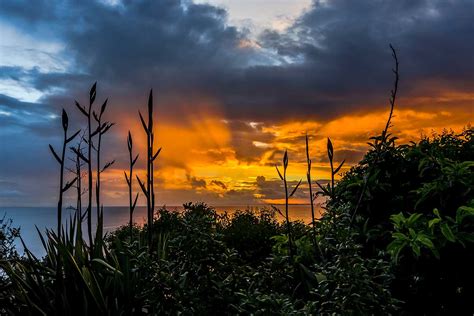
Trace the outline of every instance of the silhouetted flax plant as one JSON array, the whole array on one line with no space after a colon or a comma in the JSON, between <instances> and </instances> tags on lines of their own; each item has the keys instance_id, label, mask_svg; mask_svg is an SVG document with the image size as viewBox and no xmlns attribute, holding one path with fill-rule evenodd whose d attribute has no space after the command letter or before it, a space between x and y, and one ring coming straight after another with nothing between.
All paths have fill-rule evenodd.
<instances>
[{"instance_id":1,"label":"silhouetted flax plant","mask_svg":"<svg viewBox=\"0 0 474 316\"><path fill-rule=\"evenodd\" d=\"M62 125L64 133L63 144L61 153L61 157L56 153L52 145L48 145L54 157L60 165L60 175L59 196L57 210L57 233L59 238L61 235L62 208L63 200L63 195L67 190L73 186L77 179L77 176L72 180L68 182L64 185L64 177L65 159L65 155L67 144L69 143L79 134L80 130L74 133L72 136L68 137L67 133L69 121L68 116L65 110L63 108L62 113Z\"/></svg>"},{"instance_id":2,"label":"silhouetted flax plant","mask_svg":"<svg viewBox=\"0 0 474 316\"><path fill-rule=\"evenodd\" d=\"M125 170L124 172L125 178L127 183L129 196L129 222L130 236L130 240L132 240L133 226L133 213L135 209L139 195L138 191L134 200L132 195L133 185L133 168L136 163L139 156L138 153L133 159L133 140L131 134L129 130L127 139L127 143L129 155L129 172L128 176Z\"/></svg>"},{"instance_id":3,"label":"silhouetted flax plant","mask_svg":"<svg viewBox=\"0 0 474 316\"><path fill-rule=\"evenodd\" d=\"M96 96L96 84L95 82L90 90L89 97L89 106L87 110L76 101L75 102L76 106L80 111L87 119L87 139L84 139L88 146L87 158L82 155L81 158L86 162L88 169L88 205L86 210L87 216L87 224L89 243L89 247L93 250L92 224L92 189L93 185L92 162L92 128L91 124L92 112L92 106L95 100Z\"/></svg>"},{"instance_id":4,"label":"silhouetted flax plant","mask_svg":"<svg viewBox=\"0 0 474 316\"><path fill-rule=\"evenodd\" d=\"M146 199L147 203L147 229L149 250L151 253L152 247L152 240L153 236L152 231L155 202L154 187L154 162L161 151L160 147L155 153L154 150L153 112L153 90L150 90L148 101L148 123L146 123L140 111L139 112L139 116L143 127L147 137L147 165L146 184L143 183L137 175L136 177Z\"/></svg>"},{"instance_id":5,"label":"silhouetted flax plant","mask_svg":"<svg viewBox=\"0 0 474 316\"><path fill-rule=\"evenodd\" d=\"M101 243L103 239L103 207L100 202L101 177L101 173L103 172L111 166L112 166L115 161L115 159L105 164L101 170L101 143L102 137L115 123L106 122L102 122L102 117L106 109L107 105L108 99L106 99L101 107L99 114L93 111L93 116L97 124L96 130L92 133L92 137L97 136L97 146L94 146L96 151L96 160L97 158L96 167L96 196L97 220L96 243ZM99 244L99 249L101 248Z\"/></svg>"},{"instance_id":6,"label":"silhouetted flax plant","mask_svg":"<svg viewBox=\"0 0 474 316\"><path fill-rule=\"evenodd\" d=\"M76 221L81 224L83 219L82 208L82 196L85 192L82 187L82 179L83 175L82 172L82 168L85 163L80 155L83 155L83 148L82 148L84 133L81 136L79 141L75 147L70 147L71 151L75 154L73 158L68 158L74 163L74 168L67 169L76 176L77 179L75 184L76 194L77 195L76 202ZM80 224L77 229L77 237L82 239L82 228Z\"/></svg>"},{"instance_id":7,"label":"silhouetted flax plant","mask_svg":"<svg viewBox=\"0 0 474 316\"><path fill-rule=\"evenodd\" d=\"M285 216L287 232L288 237L289 257L291 262L293 262L294 253L292 233L291 229L291 225L289 217L289 198L293 196L300 185L302 181L301 179L293 189L289 195L288 186L286 174L287 174L288 162L288 154L286 149L283 158L283 176L277 165L275 166L277 171L280 178L283 182L285 191Z\"/></svg>"},{"instance_id":8,"label":"silhouetted flax plant","mask_svg":"<svg viewBox=\"0 0 474 316\"><path fill-rule=\"evenodd\" d=\"M77 176L72 180L68 182L64 185L64 178L65 158L66 148L68 143L69 143L79 134L80 130L73 134L72 136L68 137L67 133L69 122L69 120L66 112L63 108L62 113L62 125L64 134L62 149L61 153L61 157L56 153L52 145L48 145L54 157L60 165L59 194L57 210L57 234L58 238L61 238L62 222L62 213L63 195L67 190L73 186L77 179ZM59 302L59 298L61 294L62 274L62 263L59 251L59 249L56 254L57 258L56 274L56 278L57 286L55 290L56 302ZM56 310L60 311L62 306L58 305Z\"/></svg>"},{"instance_id":9,"label":"silhouetted flax plant","mask_svg":"<svg viewBox=\"0 0 474 316\"><path fill-rule=\"evenodd\" d=\"M317 193L313 193L312 186L311 170L312 164L309 153L309 139L308 134L306 134L305 141L306 148L307 168L307 181L309 190L309 194L311 210L311 214L312 222L311 221L312 229L312 237L313 245L315 249L320 255L324 260L324 256L317 240L316 231L316 223L314 206L314 202L317 197Z\"/></svg>"},{"instance_id":10,"label":"silhouetted flax plant","mask_svg":"<svg viewBox=\"0 0 474 316\"><path fill-rule=\"evenodd\" d=\"M334 166L334 152L333 145L329 137L327 139L327 154L330 165L331 173L331 178L329 183L324 188L320 183L316 182L316 183L322 191L322 194L331 198L333 198L334 194L335 184L335 177L345 163L345 158L335 169Z\"/></svg>"}]
</instances>

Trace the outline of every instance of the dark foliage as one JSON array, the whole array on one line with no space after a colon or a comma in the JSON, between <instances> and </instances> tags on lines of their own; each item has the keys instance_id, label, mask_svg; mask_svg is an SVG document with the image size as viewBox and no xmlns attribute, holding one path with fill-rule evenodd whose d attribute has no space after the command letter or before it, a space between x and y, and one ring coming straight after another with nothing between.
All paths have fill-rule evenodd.
<instances>
[{"instance_id":1,"label":"dark foliage","mask_svg":"<svg viewBox=\"0 0 474 316\"><path fill-rule=\"evenodd\" d=\"M351 169L337 185L335 198L329 203L330 207L341 205L349 205L352 210L360 203L353 224L360 234L359 239L363 246L363 254L371 258L379 251L387 248L394 238L397 242L389 248L399 259L395 268L396 278L392 289L395 296L406 302L405 308L415 314L429 312L457 313L474 311L474 305L471 299L474 295L474 275L471 269L474 263L473 224L471 213L474 196L474 147L473 130L469 128L459 135L449 132L406 145L397 145L393 142L379 151L375 147L366 154L361 163ZM460 207L467 216L460 224L456 222ZM416 214L410 221L402 222L406 214L407 218L411 214ZM401 212L400 218L393 216Z\"/></svg>"},{"instance_id":2,"label":"dark foliage","mask_svg":"<svg viewBox=\"0 0 474 316\"><path fill-rule=\"evenodd\" d=\"M249 211L237 211L230 219L226 217L221 220L222 224L221 232L225 243L228 247L236 249L242 260L252 264L257 264L266 259L271 255L272 248L275 243L271 238L284 232L282 226L276 221L274 211L263 209L255 212Z\"/></svg>"}]
</instances>

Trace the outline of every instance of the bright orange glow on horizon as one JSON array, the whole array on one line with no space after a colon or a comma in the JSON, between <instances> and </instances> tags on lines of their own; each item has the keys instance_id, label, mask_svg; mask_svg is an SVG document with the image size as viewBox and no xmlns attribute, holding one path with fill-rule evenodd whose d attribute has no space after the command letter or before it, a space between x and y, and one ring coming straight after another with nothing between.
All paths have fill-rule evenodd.
<instances>
[{"instance_id":1,"label":"bright orange glow on horizon","mask_svg":"<svg viewBox=\"0 0 474 316\"><path fill-rule=\"evenodd\" d=\"M357 162L368 148L367 142L370 136L377 135L384 127L388 112L374 112L348 113L328 121L306 120L274 123L262 122L243 122L245 134L236 129L218 110L218 105L202 107L197 106L188 109L178 122L171 120L156 119L155 126L156 141L155 148L164 147L155 167L156 191L158 204L178 205L184 202L201 200L215 205L233 205L282 203L283 191L274 166L280 164L284 150L288 150L290 161L288 171L288 179L293 185L300 179L306 180L305 132L310 136L310 152L313 162L313 179L324 180L330 176L326 155L327 136L331 138L335 148L335 160L339 162L346 158L346 163L341 172L347 171L350 166ZM463 109L464 113L472 113L472 109L465 105L455 108L444 108L440 111L428 110L417 110L406 108L396 109L391 132L399 138L399 142L405 143L433 133L440 133L444 129L459 131L470 123L468 116L460 114L459 108ZM120 165L104 174L104 198L109 205L125 205L128 198L123 173L126 166ZM132 132L136 151L141 153L140 160L144 159L145 139L143 131L138 118L126 117L117 119L124 127L119 132L124 140L129 127ZM306 203L306 185L301 186L301 195L292 199L292 203ZM141 177L144 173L142 161L136 171ZM409 103L418 105L421 99L412 99ZM455 95L462 100L473 96ZM246 135L242 138L236 141L237 135Z\"/></svg>"}]
</instances>

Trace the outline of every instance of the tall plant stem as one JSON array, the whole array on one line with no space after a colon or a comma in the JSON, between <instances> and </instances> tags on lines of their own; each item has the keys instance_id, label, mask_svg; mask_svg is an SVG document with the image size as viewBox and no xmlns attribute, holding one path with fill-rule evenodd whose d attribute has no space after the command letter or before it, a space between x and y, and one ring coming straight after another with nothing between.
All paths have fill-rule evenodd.
<instances>
[{"instance_id":1,"label":"tall plant stem","mask_svg":"<svg viewBox=\"0 0 474 316\"><path fill-rule=\"evenodd\" d=\"M154 154L154 149L153 147L154 143L153 120L153 91L151 90L149 95L148 104L148 123L146 123L141 113L139 112L140 119L144 129L147 136L147 174L146 185L137 177L137 179L143 192L146 197L147 201L147 213L148 237L149 250L151 253L153 246L152 248L153 236L152 231L154 211L155 204L154 187L154 161L157 157L161 151L161 147Z\"/></svg>"},{"instance_id":2,"label":"tall plant stem","mask_svg":"<svg viewBox=\"0 0 474 316\"><path fill-rule=\"evenodd\" d=\"M288 237L289 259L291 263L293 263L294 253L292 233L291 229L291 225L289 217L289 198L293 196L301 183L301 179L298 183L293 189L291 193L289 193L288 188L287 178L286 177L288 165L288 154L286 150L283 157L283 176L276 165L276 169L280 178L283 182L285 191L285 216L287 232Z\"/></svg>"},{"instance_id":3,"label":"tall plant stem","mask_svg":"<svg viewBox=\"0 0 474 316\"><path fill-rule=\"evenodd\" d=\"M82 241L82 178L81 171L82 173L81 167L82 169L81 157L80 159L79 153L81 153L82 147L81 149L82 139L78 144L76 148L77 153L75 158L76 176L77 176L76 185L77 198L76 205L76 210L77 230L77 234L79 240L79 237Z\"/></svg>"},{"instance_id":4,"label":"tall plant stem","mask_svg":"<svg viewBox=\"0 0 474 316\"><path fill-rule=\"evenodd\" d=\"M151 157L152 153L151 136L150 119L152 119L152 115L151 117L149 113L148 123L147 144L148 148L147 149L147 190L149 197L147 200L148 232L148 243L151 250L152 238L152 220L153 222L152 213L152 206L151 189L152 185L153 171ZM150 106L148 110L150 114Z\"/></svg>"},{"instance_id":5,"label":"tall plant stem","mask_svg":"<svg viewBox=\"0 0 474 316\"><path fill-rule=\"evenodd\" d=\"M307 133L306 135L306 147L307 169L307 179L309 191L310 204L311 208L312 228L312 234L313 246L319 253L322 259L324 259L324 255L317 240L316 233L316 225L314 205L315 195L313 194L311 172L312 162L310 158L309 151L309 141Z\"/></svg>"},{"instance_id":6,"label":"tall plant stem","mask_svg":"<svg viewBox=\"0 0 474 316\"><path fill-rule=\"evenodd\" d=\"M138 158L138 154L134 159L133 156L133 139L129 130L127 141L129 156L129 175L124 171L125 178L128 186L129 200L129 222L130 238L131 241L133 237L133 214L138 198L138 192L133 202L132 198L133 178L133 168Z\"/></svg>"},{"instance_id":7,"label":"tall plant stem","mask_svg":"<svg viewBox=\"0 0 474 316\"><path fill-rule=\"evenodd\" d=\"M88 171L88 206L86 211L87 213L87 226L88 232L89 246L92 251L93 247L92 226L92 191L93 185L92 162L92 146L91 117L92 103L93 105L92 96L92 89L91 91L91 96L89 104L88 113L88 137L87 141L88 147L88 159L87 163ZM94 91L94 100L95 98L95 89L96 83L93 87Z\"/></svg>"},{"instance_id":8,"label":"tall plant stem","mask_svg":"<svg viewBox=\"0 0 474 316\"><path fill-rule=\"evenodd\" d=\"M291 228L291 224L289 218L289 201L288 188L286 176L286 168L284 171L284 178L285 198L285 215L287 230L289 246L289 254L291 262L293 262L294 251L293 248L293 242Z\"/></svg>"},{"instance_id":9,"label":"tall plant stem","mask_svg":"<svg viewBox=\"0 0 474 316\"><path fill-rule=\"evenodd\" d=\"M93 250L92 221L92 196L93 184L92 161L92 136L91 124L92 106L95 100L96 96L96 83L94 83L90 90L89 97L89 103L88 110L84 107L80 105L77 101L75 102L76 106L80 111L87 119L87 138L86 140L88 149L87 158L81 154L81 158L86 162L88 171L88 205L86 210L87 220L87 225L89 244L90 249Z\"/></svg>"},{"instance_id":10,"label":"tall plant stem","mask_svg":"<svg viewBox=\"0 0 474 316\"><path fill-rule=\"evenodd\" d=\"M59 194L57 212L57 238L59 242L61 240L62 222L62 214L63 194L71 187L72 187L77 179L77 177L68 183L64 184L64 176L65 156L66 148L67 144L71 141L78 135L80 131L78 131L68 138L67 133L69 120L66 112L63 108L62 115L62 124L64 136L63 141L61 156L59 157L56 153L53 147L49 145L51 152L56 160L60 166L60 177ZM59 313L62 309L60 302L61 292L60 292L62 281L62 263L60 253L58 248L56 260L56 302L57 306L56 307Z\"/></svg>"},{"instance_id":11,"label":"tall plant stem","mask_svg":"<svg viewBox=\"0 0 474 316\"><path fill-rule=\"evenodd\" d=\"M62 238L61 237L61 233L62 213L63 193L64 179L64 162L66 149L67 131L68 130L64 130L64 137L62 149L61 160L62 161L60 169L60 190L58 202L57 215L57 231L58 239Z\"/></svg>"}]
</instances>

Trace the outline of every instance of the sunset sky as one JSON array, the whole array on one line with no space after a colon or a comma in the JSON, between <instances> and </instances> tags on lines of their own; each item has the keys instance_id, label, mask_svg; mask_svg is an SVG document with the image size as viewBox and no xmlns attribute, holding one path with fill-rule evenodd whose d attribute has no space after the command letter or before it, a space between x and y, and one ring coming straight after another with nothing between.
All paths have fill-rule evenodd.
<instances>
[{"instance_id":1,"label":"sunset sky","mask_svg":"<svg viewBox=\"0 0 474 316\"><path fill-rule=\"evenodd\" d=\"M399 99L395 112L393 131L404 143L448 128L458 131L472 122L474 107L474 1L470 0L328 0L324 1L296 0L149 0L19 1L0 0L0 206L52 206L57 202L58 168L48 149L48 143L59 149L61 142L60 110L65 107L75 128L84 127L84 120L74 105L74 99L86 104L90 86L97 80L97 107L108 97L109 103L106 119L117 123L104 140L103 162L116 158L116 164L103 174L104 205L126 205L129 197L122 171L128 168L127 133L131 131L141 157L137 168L144 169L144 136L137 110L145 111L149 89L153 87L155 98L156 146L163 147L155 173L157 204L178 205L190 201L204 201L214 205L239 205L281 202L282 192L274 166L280 163L284 149L288 150L290 161L288 175L292 183L305 178L305 133L309 133L314 179L328 179L328 165L325 155L326 138L330 137L336 149L336 161L346 159L348 167L360 160L367 147L368 138L383 129L389 109L388 100L393 81L390 43L397 49L400 65ZM306 186L295 196L294 203L306 202Z\"/></svg>"}]
</instances>

